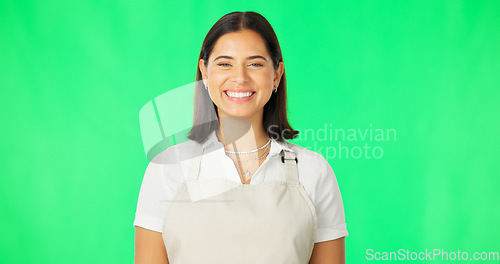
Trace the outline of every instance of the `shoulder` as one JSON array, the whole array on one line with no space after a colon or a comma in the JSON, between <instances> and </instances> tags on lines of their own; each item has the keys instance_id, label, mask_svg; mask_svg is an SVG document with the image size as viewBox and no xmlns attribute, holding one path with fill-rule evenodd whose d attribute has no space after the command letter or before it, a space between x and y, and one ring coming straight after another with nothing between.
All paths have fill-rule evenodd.
<instances>
[{"instance_id":1,"label":"shoulder","mask_svg":"<svg viewBox=\"0 0 500 264\"><path fill-rule=\"evenodd\" d=\"M201 145L194 141L189 140L175 145L170 146L156 155L149 163L146 172L147 177L156 178L156 181L163 181L165 185L170 187L174 186L179 187L186 177L187 169L186 163L192 158L195 152Z\"/></svg>"},{"instance_id":2,"label":"shoulder","mask_svg":"<svg viewBox=\"0 0 500 264\"><path fill-rule=\"evenodd\" d=\"M151 161L151 163L162 164L177 164L182 161L191 158L195 150L200 147L200 144L194 141L190 140L174 145L170 146L155 156Z\"/></svg>"},{"instance_id":3,"label":"shoulder","mask_svg":"<svg viewBox=\"0 0 500 264\"><path fill-rule=\"evenodd\" d=\"M313 203L318 202L318 197L322 196L326 193L332 193L337 192L338 186L335 174L331 166L325 158L319 153L307 148L287 141L285 146L297 154L297 165L300 182L311 199Z\"/></svg>"},{"instance_id":4,"label":"shoulder","mask_svg":"<svg viewBox=\"0 0 500 264\"><path fill-rule=\"evenodd\" d=\"M314 151L305 147L289 142L284 142L283 145L290 149L293 153L294 152L297 158L297 164L300 170L304 170L308 174L313 174L318 175L324 173L325 167L329 165L325 158L321 154Z\"/></svg>"}]
</instances>

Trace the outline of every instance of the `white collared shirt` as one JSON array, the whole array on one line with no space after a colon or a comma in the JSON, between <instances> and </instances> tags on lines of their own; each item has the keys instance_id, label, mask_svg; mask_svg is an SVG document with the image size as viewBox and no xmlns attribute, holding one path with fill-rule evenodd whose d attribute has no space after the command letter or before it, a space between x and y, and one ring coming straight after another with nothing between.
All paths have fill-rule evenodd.
<instances>
[{"instance_id":1,"label":"white collared shirt","mask_svg":"<svg viewBox=\"0 0 500 264\"><path fill-rule=\"evenodd\" d=\"M296 154L299 180L315 208L317 217L317 229L315 239L315 243L348 236L346 225L342 200L336 177L331 167L321 154L289 142L281 143L271 138L269 155L251 178L250 184L257 184L270 181L285 181L285 167L279 155L282 149L290 150ZM142 227L153 231L162 232L163 218L177 192L185 181L189 168L190 154L197 143L193 141L188 141L170 147L156 156L149 164L145 173L139 194L135 218L133 225ZM209 181L213 179L222 179L242 184L236 168L233 162L224 152L223 144L219 142L214 131L202 145L204 152L201 161L199 172L198 181ZM211 189L195 195L200 199L209 197L225 190L223 189Z\"/></svg>"}]
</instances>

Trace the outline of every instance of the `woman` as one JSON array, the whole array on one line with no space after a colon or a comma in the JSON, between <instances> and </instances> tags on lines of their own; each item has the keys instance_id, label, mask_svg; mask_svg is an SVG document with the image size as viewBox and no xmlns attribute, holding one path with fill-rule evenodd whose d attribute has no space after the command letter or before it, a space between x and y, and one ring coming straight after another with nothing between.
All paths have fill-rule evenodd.
<instances>
[{"instance_id":1,"label":"woman","mask_svg":"<svg viewBox=\"0 0 500 264\"><path fill-rule=\"evenodd\" d=\"M222 17L209 31L203 43L198 65L194 123L189 135L190 141L170 147L161 153L148 165L141 188L134 225L136 229L135 250L135 263L288 263L345 263L344 237L348 235L345 225L342 201L334 173L327 161L318 153L285 141L299 134L289 126L286 111L286 83L281 50L273 29L265 18L254 12L233 12ZM175 162L163 162L167 159Z\"/></svg>"}]
</instances>

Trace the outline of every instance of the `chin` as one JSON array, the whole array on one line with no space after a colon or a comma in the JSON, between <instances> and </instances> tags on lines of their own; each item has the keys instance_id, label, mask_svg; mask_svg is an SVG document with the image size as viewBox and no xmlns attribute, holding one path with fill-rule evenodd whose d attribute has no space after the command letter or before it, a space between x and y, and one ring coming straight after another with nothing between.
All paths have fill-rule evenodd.
<instances>
[{"instance_id":1,"label":"chin","mask_svg":"<svg viewBox=\"0 0 500 264\"><path fill-rule=\"evenodd\" d=\"M251 113L239 111L234 111L232 112L225 112L223 116L232 117L237 117L241 118L250 119L254 114L255 113Z\"/></svg>"}]
</instances>

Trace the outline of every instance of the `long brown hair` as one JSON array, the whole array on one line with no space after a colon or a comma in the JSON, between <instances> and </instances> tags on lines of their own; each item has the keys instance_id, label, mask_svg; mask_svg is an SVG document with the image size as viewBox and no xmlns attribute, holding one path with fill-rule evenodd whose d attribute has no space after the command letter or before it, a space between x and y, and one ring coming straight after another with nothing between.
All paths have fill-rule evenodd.
<instances>
[{"instance_id":1,"label":"long brown hair","mask_svg":"<svg viewBox=\"0 0 500 264\"><path fill-rule=\"evenodd\" d=\"M203 42L199 58L204 60L205 66L207 66L208 60L216 42L222 35L247 29L257 32L263 39L270 55L272 59L275 70L279 68L279 63L283 61L282 54L277 37L270 23L261 15L255 12L248 11L246 12L233 12L225 15L217 21L207 34ZM189 133L188 138L199 143L205 142L205 141L212 131L219 129L219 125L217 107L212 101L208 93L203 84L201 72L198 66L197 70L195 88L193 126ZM286 79L284 71L276 93L272 93L271 97L264 107L263 121L263 125L268 135L278 141L282 142L286 139L292 139L296 137L299 131L292 129L288 121L286 107Z\"/></svg>"}]
</instances>

